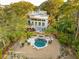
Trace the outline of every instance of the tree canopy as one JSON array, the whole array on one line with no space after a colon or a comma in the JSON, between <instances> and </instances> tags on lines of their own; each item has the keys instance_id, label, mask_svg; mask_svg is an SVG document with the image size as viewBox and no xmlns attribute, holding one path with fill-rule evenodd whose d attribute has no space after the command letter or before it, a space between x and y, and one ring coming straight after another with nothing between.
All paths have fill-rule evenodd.
<instances>
[{"instance_id":1,"label":"tree canopy","mask_svg":"<svg viewBox=\"0 0 79 59\"><path fill-rule=\"evenodd\" d=\"M79 5L79 1L77 0L71 0L73 1L68 0L68 2L63 3L63 1L61 0L49 0L45 2L40 5L42 10L46 10L50 15L50 16L52 19L51 18L52 23L51 24L46 31L47 34L47 32L51 34L55 34L60 43L63 45L71 47L74 49L75 49L75 54L76 52L78 57L79 55L79 48L78 48L79 46L78 42L79 44L79 7L78 7Z\"/></svg>"},{"instance_id":2,"label":"tree canopy","mask_svg":"<svg viewBox=\"0 0 79 59\"><path fill-rule=\"evenodd\" d=\"M1 44L2 42L5 46L10 44L10 43L14 42L18 39L19 39L23 36L24 36L25 33L26 35L26 29L27 23L26 25L27 21L27 15L26 15L29 11L33 11L35 8L36 7L32 4L28 2L21 1L21 2L14 3L9 5L5 5L4 7L0 7L0 41L2 41ZM4 47L3 45L2 47Z\"/></svg>"}]
</instances>

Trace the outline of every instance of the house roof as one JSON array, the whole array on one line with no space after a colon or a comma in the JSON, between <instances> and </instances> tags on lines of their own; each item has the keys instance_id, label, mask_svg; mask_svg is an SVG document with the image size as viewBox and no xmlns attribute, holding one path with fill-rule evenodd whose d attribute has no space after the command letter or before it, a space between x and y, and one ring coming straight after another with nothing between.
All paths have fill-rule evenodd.
<instances>
[{"instance_id":1,"label":"house roof","mask_svg":"<svg viewBox=\"0 0 79 59\"><path fill-rule=\"evenodd\" d=\"M46 11L33 11L29 13L28 14L30 18L41 19L48 19L49 16L48 16Z\"/></svg>"}]
</instances>

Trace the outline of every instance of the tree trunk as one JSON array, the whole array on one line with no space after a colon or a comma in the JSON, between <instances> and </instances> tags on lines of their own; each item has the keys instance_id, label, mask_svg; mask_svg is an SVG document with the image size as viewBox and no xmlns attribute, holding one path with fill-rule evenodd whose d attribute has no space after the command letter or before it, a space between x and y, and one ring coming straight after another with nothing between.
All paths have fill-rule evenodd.
<instances>
[{"instance_id":1,"label":"tree trunk","mask_svg":"<svg viewBox=\"0 0 79 59\"><path fill-rule=\"evenodd\" d=\"M77 18L77 29L75 37L76 40L78 38L79 28L79 18Z\"/></svg>"}]
</instances>

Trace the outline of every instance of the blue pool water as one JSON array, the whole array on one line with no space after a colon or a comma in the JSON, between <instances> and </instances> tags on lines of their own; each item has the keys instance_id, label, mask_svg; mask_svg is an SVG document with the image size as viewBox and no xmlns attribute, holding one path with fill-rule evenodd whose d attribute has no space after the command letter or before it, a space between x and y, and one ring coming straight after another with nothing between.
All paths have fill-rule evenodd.
<instances>
[{"instance_id":1,"label":"blue pool water","mask_svg":"<svg viewBox=\"0 0 79 59\"><path fill-rule=\"evenodd\" d=\"M36 39L34 44L36 45L34 46L41 47L42 47L46 45L47 41L45 39L41 39L39 38L37 39Z\"/></svg>"}]
</instances>

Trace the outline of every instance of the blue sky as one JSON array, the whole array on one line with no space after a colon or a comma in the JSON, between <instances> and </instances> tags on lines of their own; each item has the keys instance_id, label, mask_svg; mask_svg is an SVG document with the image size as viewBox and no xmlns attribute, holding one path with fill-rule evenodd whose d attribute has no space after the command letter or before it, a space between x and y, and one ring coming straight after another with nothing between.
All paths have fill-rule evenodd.
<instances>
[{"instance_id":1,"label":"blue sky","mask_svg":"<svg viewBox=\"0 0 79 59\"><path fill-rule=\"evenodd\" d=\"M12 3L21 1L23 0L0 0L0 4L4 5L8 5ZM43 2L47 0L25 0L23 1L28 1L32 3L37 6L38 6Z\"/></svg>"}]
</instances>

